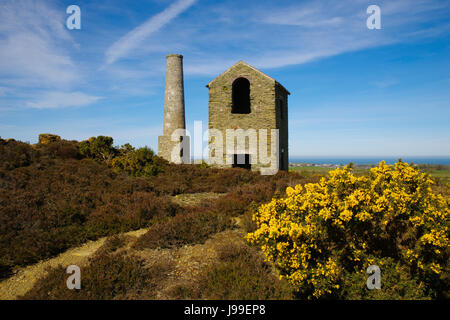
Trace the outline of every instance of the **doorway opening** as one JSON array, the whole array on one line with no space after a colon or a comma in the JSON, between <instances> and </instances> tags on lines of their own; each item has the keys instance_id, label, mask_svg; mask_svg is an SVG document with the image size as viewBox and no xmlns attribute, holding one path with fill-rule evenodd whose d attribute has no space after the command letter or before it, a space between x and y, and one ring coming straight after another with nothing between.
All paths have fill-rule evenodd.
<instances>
[{"instance_id":1,"label":"doorway opening","mask_svg":"<svg viewBox=\"0 0 450 320\"><path fill-rule=\"evenodd\" d=\"M249 170L251 170L250 154L234 154L233 157L233 162L232 167L234 168L238 167L239 168L243 168Z\"/></svg>"}]
</instances>

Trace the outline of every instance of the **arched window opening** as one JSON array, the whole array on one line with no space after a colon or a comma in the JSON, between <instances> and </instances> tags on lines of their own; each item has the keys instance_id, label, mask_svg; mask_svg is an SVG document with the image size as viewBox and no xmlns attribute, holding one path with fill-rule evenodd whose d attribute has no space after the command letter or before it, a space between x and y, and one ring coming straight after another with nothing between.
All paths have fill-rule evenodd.
<instances>
[{"instance_id":1,"label":"arched window opening","mask_svg":"<svg viewBox=\"0 0 450 320\"><path fill-rule=\"evenodd\" d=\"M248 114L251 112L250 107L250 83L247 79L243 78L238 78L233 82L232 89L232 113L241 114Z\"/></svg>"}]
</instances>

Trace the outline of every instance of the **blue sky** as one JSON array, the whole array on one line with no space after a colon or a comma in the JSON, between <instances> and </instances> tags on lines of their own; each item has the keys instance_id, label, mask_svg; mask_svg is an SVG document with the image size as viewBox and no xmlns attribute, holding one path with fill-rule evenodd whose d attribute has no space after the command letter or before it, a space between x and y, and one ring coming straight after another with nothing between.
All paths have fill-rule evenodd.
<instances>
[{"instance_id":1,"label":"blue sky","mask_svg":"<svg viewBox=\"0 0 450 320\"><path fill-rule=\"evenodd\" d=\"M180 53L184 56L187 129L192 129L194 121L202 121L206 130L208 114L208 91L204 85L239 60L244 60L278 80L290 91L289 106L290 156L450 156L450 1L415 0L351 1L180 0L100 1L50 1L0 0L0 136L35 143L39 133L50 132L68 139L84 140L92 136L107 135L114 137L116 146L129 142L136 146L148 145L157 151L157 136L162 133L164 90L165 56L169 53ZM81 30L68 30L65 25L67 17L66 8L73 3L81 7ZM366 8L373 3L381 8L381 30L368 30Z\"/></svg>"}]
</instances>

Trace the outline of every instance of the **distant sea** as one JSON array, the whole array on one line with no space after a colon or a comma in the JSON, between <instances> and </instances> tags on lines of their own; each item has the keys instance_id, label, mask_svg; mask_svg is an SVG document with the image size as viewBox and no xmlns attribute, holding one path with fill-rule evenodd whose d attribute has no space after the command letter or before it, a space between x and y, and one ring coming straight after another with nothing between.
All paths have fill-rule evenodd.
<instances>
[{"instance_id":1,"label":"distant sea","mask_svg":"<svg viewBox=\"0 0 450 320\"><path fill-rule=\"evenodd\" d=\"M388 164L395 164L400 157L294 157L289 159L289 163L304 163L323 164L342 165L346 165L352 162L356 164L367 165L373 164L377 164L383 160ZM411 162L418 164L435 164L450 165L450 156L448 157L401 157L402 161L410 163Z\"/></svg>"}]
</instances>

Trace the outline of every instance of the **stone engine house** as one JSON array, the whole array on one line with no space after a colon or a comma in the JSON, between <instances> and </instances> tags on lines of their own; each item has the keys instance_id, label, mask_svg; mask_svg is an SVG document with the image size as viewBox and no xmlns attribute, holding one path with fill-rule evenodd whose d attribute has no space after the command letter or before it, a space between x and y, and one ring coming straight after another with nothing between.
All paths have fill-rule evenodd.
<instances>
[{"instance_id":1,"label":"stone engine house","mask_svg":"<svg viewBox=\"0 0 450 320\"><path fill-rule=\"evenodd\" d=\"M210 138L209 145L210 159L215 158L218 167L242 167L253 170L258 170L269 166L266 161L262 161L261 155L271 155L271 164L278 162L278 170L288 170L288 97L289 93L279 82L241 60L223 73L208 83L209 95L209 124ZM278 142L272 134L273 129L278 129ZM213 131L222 133L215 137ZM241 144L237 141L241 134ZM221 138L222 135L222 142L214 140ZM218 143L223 148L216 148ZM224 150L218 155L217 150ZM257 147L250 148L250 144Z\"/></svg>"},{"instance_id":2,"label":"stone engine house","mask_svg":"<svg viewBox=\"0 0 450 320\"><path fill-rule=\"evenodd\" d=\"M288 98L289 92L279 83L274 79L243 61L239 61L208 84L209 94L209 164L220 167L241 167L253 170L258 170L263 174L273 174L280 170L288 170ZM190 152L190 138L186 131L183 70L183 56L178 54L168 54L167 59L165 92L163 136L159 136L158 155L174 163L191 163Z\"/></svg>"}]
</instances>

